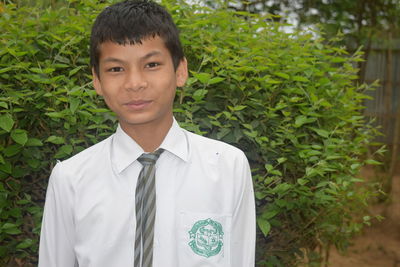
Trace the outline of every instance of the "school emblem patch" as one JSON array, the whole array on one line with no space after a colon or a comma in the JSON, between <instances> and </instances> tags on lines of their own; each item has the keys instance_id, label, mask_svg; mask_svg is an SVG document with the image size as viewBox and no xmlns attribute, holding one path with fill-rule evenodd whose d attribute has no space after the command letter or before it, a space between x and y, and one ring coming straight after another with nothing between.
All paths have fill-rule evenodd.
<instances>
[{"instance_id":1,"label":"school emblem patch","mask_svg":"<svg viewBox=\"0 0 400 267\"><path fill-rule=\"evenodd\" d=\"M222 225L218 222L209 218L205 220L201 220L195 223L189 232L190 237L191 241L190 240L189 244L194 253L208 258L215 255L219 254L222 248L223 244L223 232Z\"/></svg>"}]
</instances>

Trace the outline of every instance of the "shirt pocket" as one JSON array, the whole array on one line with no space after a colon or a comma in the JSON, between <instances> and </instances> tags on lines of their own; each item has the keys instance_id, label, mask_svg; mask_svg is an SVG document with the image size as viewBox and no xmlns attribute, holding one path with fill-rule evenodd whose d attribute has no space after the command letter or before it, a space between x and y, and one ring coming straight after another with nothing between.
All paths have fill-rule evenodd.
<instances>
[{"instance_id":1,"label":"shirt pocket","mask_svg":"<svg viewBox=\"0 0 400 267\"><path fill-rule=\"evenodd\" d=\"M184 211L180 213L178 252L179 267L230 267L230 243L231 221L232 217L231 214L220 214L206 213L188 212Z\"/></svg>"}]
</instances>

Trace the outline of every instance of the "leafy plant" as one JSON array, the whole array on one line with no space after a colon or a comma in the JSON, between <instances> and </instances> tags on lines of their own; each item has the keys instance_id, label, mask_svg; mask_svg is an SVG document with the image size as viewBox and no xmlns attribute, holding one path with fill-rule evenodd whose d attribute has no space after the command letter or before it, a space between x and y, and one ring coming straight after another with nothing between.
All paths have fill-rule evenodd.
<instances>
[{"instance_id":1,"label":"leafy plant","mask_svg":"<svg viewBox=\"0 0 400 267\"><path fill-rule=\"evenodd\" d=\"M5 6L0 20L2 31L1 35L0 84L0 214L1 221L0 228L0 256L5 262L11 257L27 257L34 263L37 256L38 237L47 180L51 169L57 159L62 159L70 156L110 134L113 130L115 119L96 96L91 87L88 63L87 41L90 26L89 21L93 18L95 2L91 5L87 0L85 4L77 4L75 8L63 8L55 10L39 10L33 7L17 7L10 4Z\"/></svg>"},{"instance_id":2,"label":"leafy plant","mask_svg":"<svg viewBox=\"0 0 400 267\"><path fill-rule=\"evenodd\" d=\"M258 266L294 266L306 257L320 259L323 253L316 253L316 248L327 249L331 244L344 248L351 235L359 231L364 223L354 218L354 214L361 213L371 192L358 190L361 181L355 177L365 162L362 158L365 147L376 133L361 114L365 85L358 86L353 82L357 78L353 63L360 61L360 52L350 55L342 48L335 46L335 40L316 39L310 34L299 32L290 34L280 31L280 25L267 16L223 10L214 10L178 1L165 1L180 29L190 68L190 77L186 87L178 90L175 105L176 119L188 130L230 143L244 150L250 161L253 173L259 231L257 251ZM115 128L116 120L92 89L90 71L88 67L88 44L90 27L96 14L105 6L92 1L70 1L61 8L44 10L33 7L17 7L11 4L4 4L0 20L2 49L0 55L0 257L4 263L15 256L35 265L41 216L48 176L55 161L65 159L111 134Z\"/></svg>"}]
</instances>

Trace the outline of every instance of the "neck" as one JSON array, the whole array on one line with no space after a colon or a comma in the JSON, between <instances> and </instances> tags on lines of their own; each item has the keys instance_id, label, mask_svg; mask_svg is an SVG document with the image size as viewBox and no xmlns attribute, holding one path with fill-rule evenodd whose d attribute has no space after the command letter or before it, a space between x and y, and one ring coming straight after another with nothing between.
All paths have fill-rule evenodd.
<instances>
[{"instance_id":1,"label":"neck","mask_svg":"<svg viewBox=\"0 0 400 267\"><path fill-rule=\"evenodd\" d=\"M140 124L134 125L120 122L121 127L124 131L127 134L138 144L140 145L145 152L152 152L156 150L161 144L166 136L172 125L173 121L172 115L171 118L167 120L163 120L163 121L156 124Z\"/></svg>"}]
</instances>

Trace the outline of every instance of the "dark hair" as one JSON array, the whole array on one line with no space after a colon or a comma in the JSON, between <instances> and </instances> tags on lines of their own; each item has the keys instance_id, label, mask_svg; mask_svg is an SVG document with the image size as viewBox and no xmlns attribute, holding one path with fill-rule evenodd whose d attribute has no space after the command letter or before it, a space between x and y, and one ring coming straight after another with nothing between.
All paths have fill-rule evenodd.
<instances>
[{"instance_id":1,"label":"dark hair","mask_svg":"<svg viewBox=\"0 0 400 267\"><path fill-rule=\"evenodd\" d=\"M179 38L179 32L170 15L163 7L158 4L151 1L141 0L127 0L122 2L112 5L104 9L97 17L92 28L90 43L90 63L97 75L99 74L99 60L100 52L99 48L102 43L109 41L117 43L121 45L129 44L133 45L139 43L146 38L160 36L163 40L172 57L173 64L176 71L180 62L184 57L183 50Z\"/></svg>"}]
</instances>

